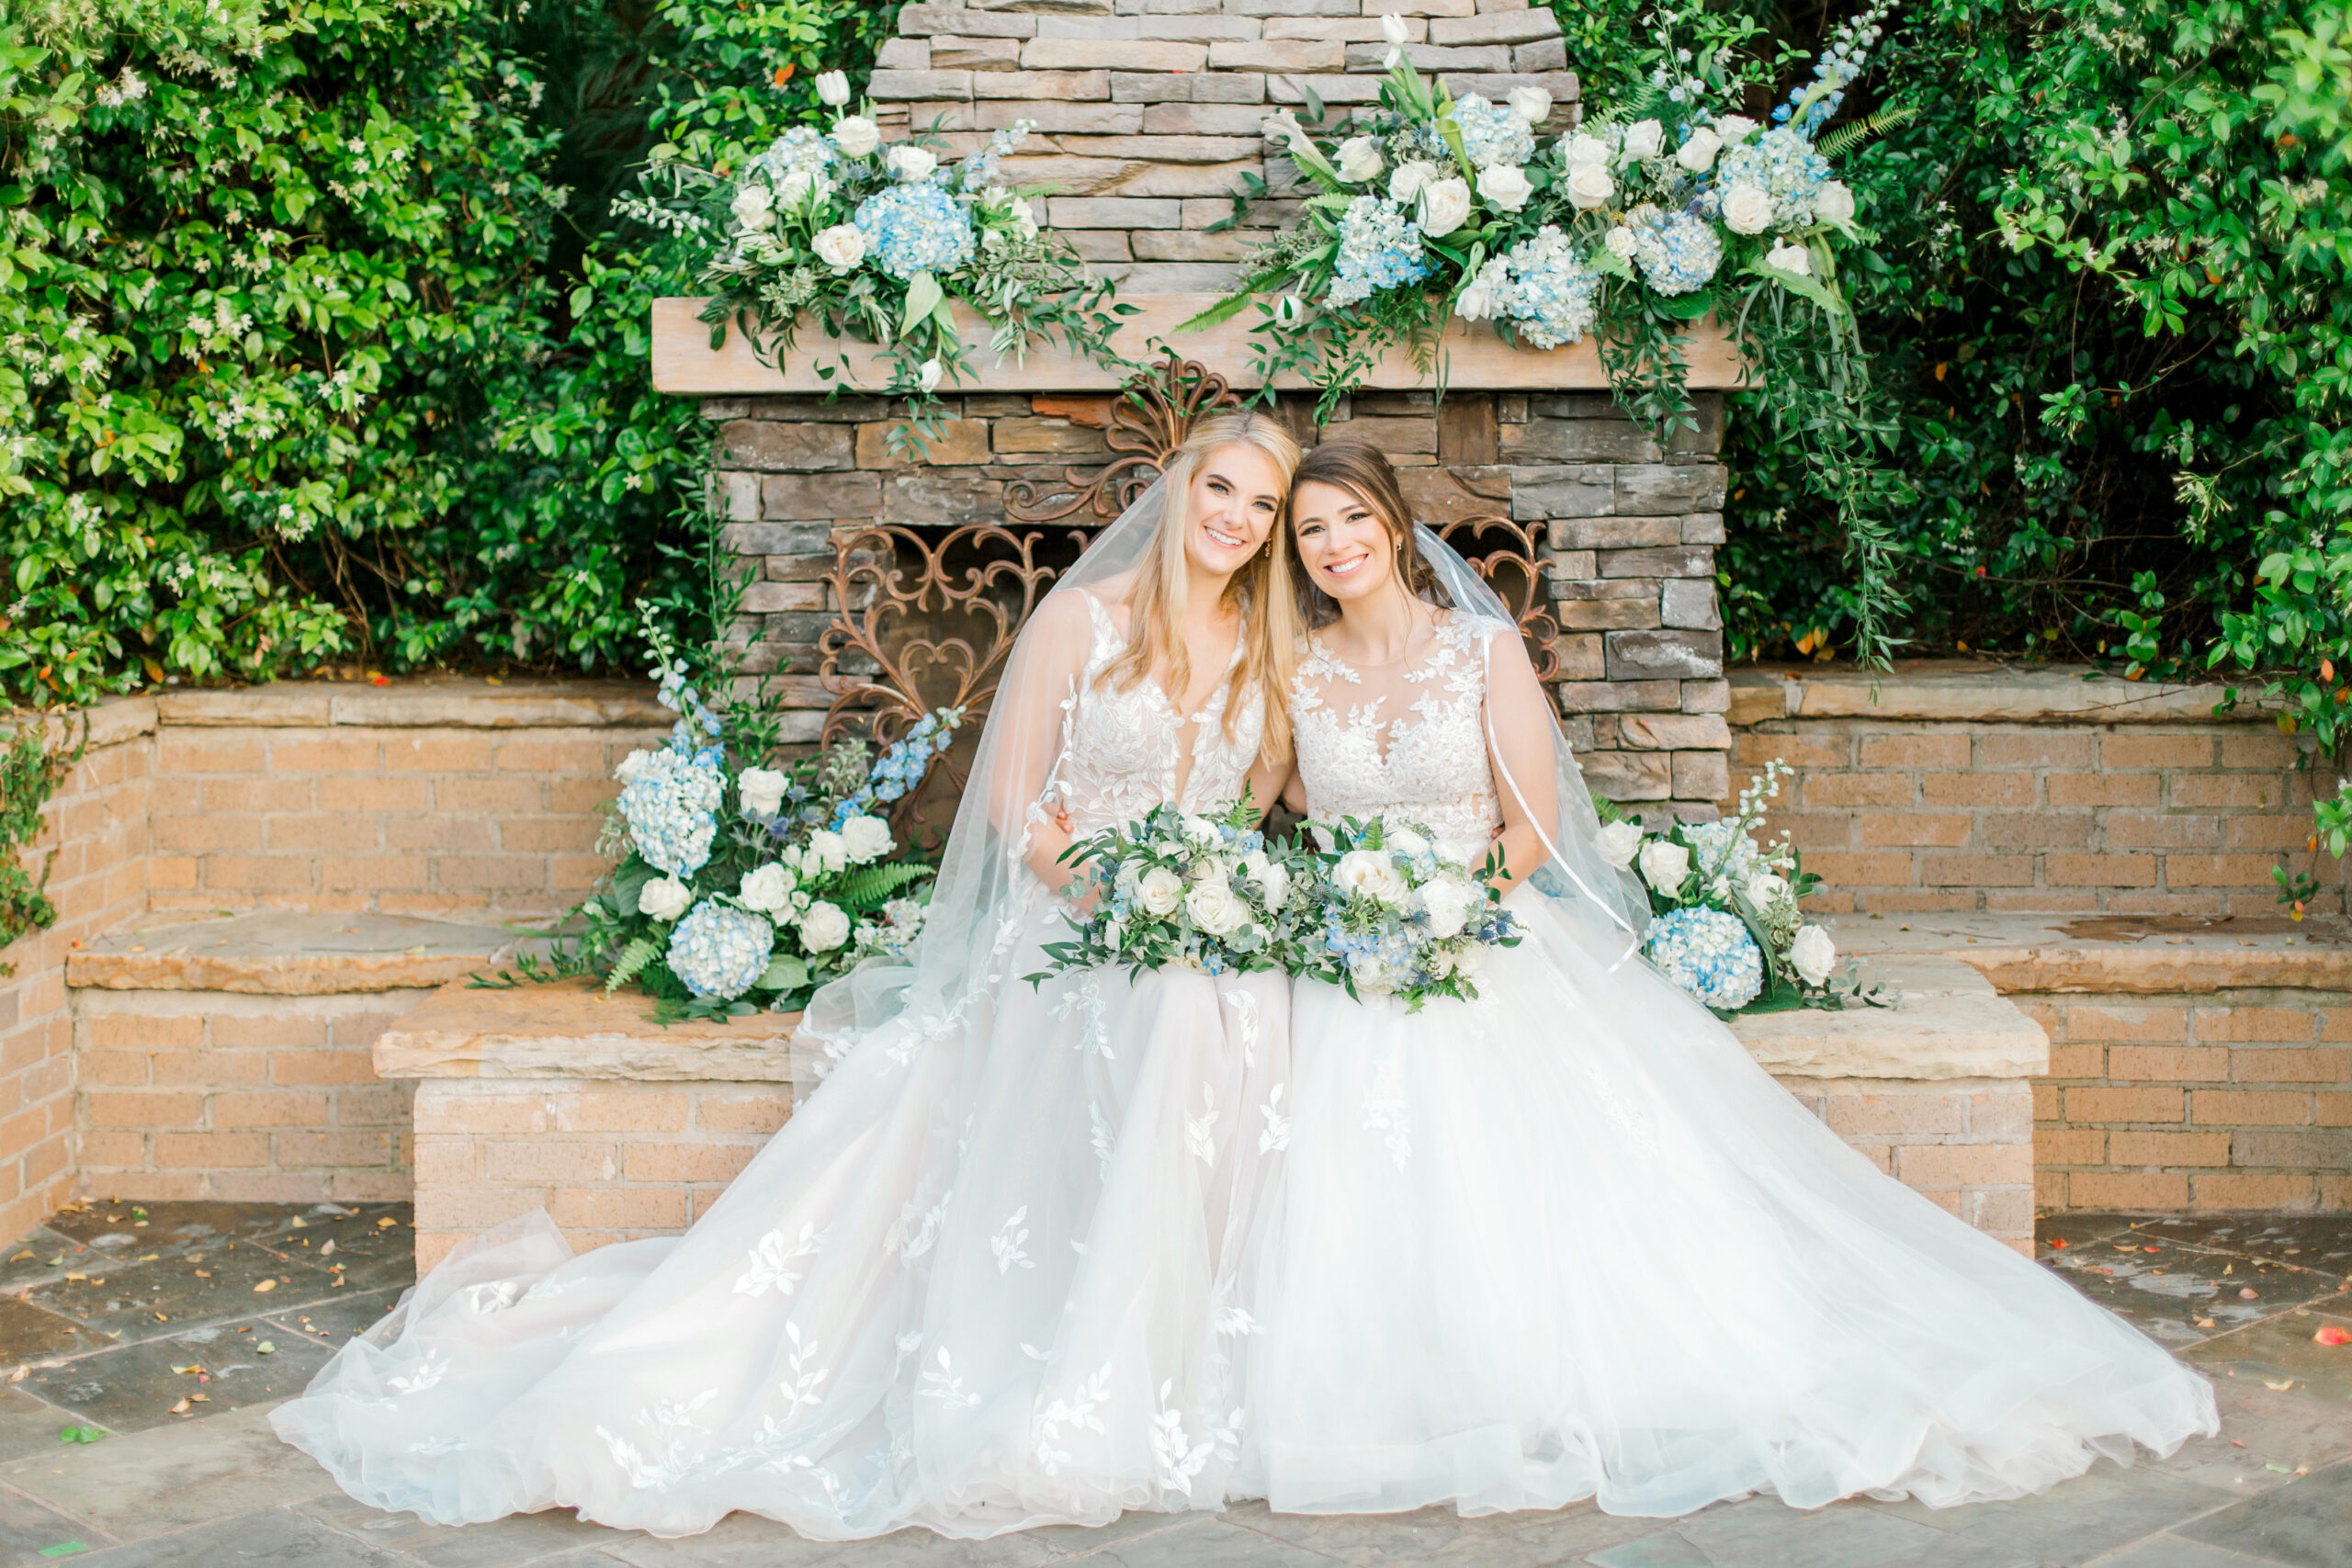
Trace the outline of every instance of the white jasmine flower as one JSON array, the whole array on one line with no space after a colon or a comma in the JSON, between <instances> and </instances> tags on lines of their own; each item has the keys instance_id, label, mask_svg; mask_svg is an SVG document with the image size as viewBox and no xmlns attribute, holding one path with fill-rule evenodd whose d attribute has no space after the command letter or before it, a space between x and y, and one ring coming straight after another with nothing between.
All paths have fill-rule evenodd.
<instances>
[{"instance_id":1,"label":"white jasmine flower","mask_svg":"<svg viewBox=\"0 0 2352 1568\"><path fill-rule=\"evenodd\" d=\"M1634 821L1620 819L1603 825L1595 836L1596 849L1609 863L1622 868L1632 864L1643 837L1641 826Z\"/></svg>"},{"instance_id":2,"label":"white jasmine flower","mask_svg":"<svg viewBox=\"0 0 2352 1568\"><path fill-rule=\"evenodd\" d=\"M1766 265L1800 276L1811 276L1810 252L1803 245L1781 241L1774 245L1764 257Z\"/></svg>"},{"instance_id":3,"label":"white jasmine flower","mask_svg":"<svg viewBox=\"0 0 2352 1568\"><path fill-rule=\"evenodd\" d=\"M1693 173L1703 173L1711 167L1722 145L1720 138L1712 130L1702 127L1693 131L1676 152L1676 162L1683 168Z\"/></svg>"},{"instance_id":4,"label":"white jasmine flower","mask_svg":"<svg viewBox=\"0 0 2352 1568\"><path fill-rule=\"evenodd\" d=\"M1479 195L1489 206L1503 211L1518 211L1532 195L1532 186L1520 168L1510 165L1499 164L1482 171L1478 177L1476 189Z\"/></svg>"},{"instance_id":5,"label":"white jasmine flower","mask_svg":"<svg viewBox=\"0 0 2352 1568\"><path fill-rule=\"evenodd\" d=\"M865 254L866 241L864 232L853 223L843 223L826 228L815 234L813 247L820 260L837 274L853 270L860 265Z\"/></svg>"},{"instance_id":6,"label":"white jasmine flower","mask_svg":"<svg viewBox=\"0 0 2352 1568\"><path fill-rule=\"evenodd\" d=\"M1645 844L1637 854L1641 876L1656 891L1671 896L1680 886L1690 870L1690 856L1687 848L1658 839Z\"/></svg>"},{"instance_id":7,"label":"white jasmine flower","mask_svg":"<svg viewBox=\"0 0 2352 1568\"><path fill-rule=\"evenodd\" d=\"M1469 218L1472 202L1470 187L1458 176L1431 181L1419 193L1417 222L1423 233L1431 238L1441 238L1461 227Z\"/></svg>"},{"instance_id":8,"label":"white jasmine flower","mask_svg":"<svg viewBox=\"0 0 2352 1568\"><path fill-rule=\"evenodd\" d=\"M837 70L820 73L815 81L815 90L820 101L829 107L839 107L849 102L851 93L845 73Z\"/></svg>"},{"instance_id":9,"label":"white jasmine flower","mask_svg":"<svg viewBox=\"0 0 2352 1568\"><path fill-rule=\"evenodd\" d=\"M683 882L664 876L643 884L639 896L639 911L659 921L674 921L686 912L693 901L692 891Z\"/></svg>"},{"instance_id":10,"label":"white jasmine flower","mask_svg":"<svg viewBox=\"0 0 2352 1568\"><path fill-rule=\"evenodd\" d=\"M1368 134L1351 138L1341 142L1337 150L1336 167L1342 179L1353 183L1368 182L1378 176L1385 166L1377 140Z\"/></svg>"},{"instance_id":11,"label":"white jasmine flower","mask_svg":"<svg viewBox=\"0 0 2352 1568\"><path fill-rule=\"evenodd\" d=\"M824 953L839 948L851 935L852 924L846 913L830 902L820 900L811 904L798 922L801 944L810 953Z\"/></svg>"},{"instance_id":12,"label":"white jasmine flower","mask_svg":"<svg viewBox=\"0 0 2352 1568\"><path fill-rule=\"evenodd\" d=\"M1532 86L1512 89L1507 96L1507 102L1510 109L1532 127L1543 124L1550 116L1553 107L1552 96L1543 88Z\"/></svg>"},{"instance_id":13,"label":"white jasmine flower","mask_svg":"<svg viewBox=\"0 0 2352 1568\"><path fill-rule=\"evenodd\" d=\"M1762 185L1743 181L1733 184L1722 196L1721 209L1724 223L1736 233L1752 235L1762 232L1770 225L1772 218L1772 198Z\"/></svg>"},{"instance_id":14,"label":"white jasmine flower","mask_svg":"<svg viewBox=\"0 0 2352 1568\"><path fill-rule=\"evenodd\" d=\"M744 815L764 818L774 818L779 810L788 788L788 776L781 771L750 768L742 771L737 781L740 807Z\"/></svg>"},{"instance_id":15,"label":"white jasmine flower","mask_svg":"<svg viewBox=\"0 0 2352 1568\"><path fill-rule=\"evenodd\" d=\"M1833 941L1824 928L1815 924L1806 924L1796 932L1789 953L1789 962L1807 986L1820 986L1826 982L1835 966L1837 954Z\"/></svg>"}]
</instances>

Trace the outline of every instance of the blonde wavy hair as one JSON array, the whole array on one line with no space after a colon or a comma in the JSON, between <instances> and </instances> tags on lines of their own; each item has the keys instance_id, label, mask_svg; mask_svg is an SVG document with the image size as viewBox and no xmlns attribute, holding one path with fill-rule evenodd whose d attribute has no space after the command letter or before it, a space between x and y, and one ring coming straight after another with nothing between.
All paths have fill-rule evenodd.
<instances>
[{"instance_id":1,"label":"blonde wavy hair","mask_svg":"<svg viewBox=\"0 0 2352 1568\"><path fill-rule=\"evenodd\" d=\"M1103 675L1118 691L1131 691L1158 666L1166 671L1163 687L1180 701L1192 673L1182 629L1187 606L1189 574L1185 546L1190 490L1203 462L1216 450L1237 445L1254 446L1278 469L1283 499L1269 540L1227 581L1221 599L1243 616L1243 651L1234 677L1237 691L1254 687L1263 694L1265 714L1261 755L1276 765L1290 758L1289 694L1298 644L1304 637L1290 558L1280 536L1286 527L1288 491L1302 452L1289 432L1269 416L1252 410L1209 414L1195 425L1163 470L1165 502L1156 540L1137 570L1129 598L1129 630L1125 648ZM1241 703L1227 699L1224 730L1229 739Z\"/></svg>"}]
</instances>

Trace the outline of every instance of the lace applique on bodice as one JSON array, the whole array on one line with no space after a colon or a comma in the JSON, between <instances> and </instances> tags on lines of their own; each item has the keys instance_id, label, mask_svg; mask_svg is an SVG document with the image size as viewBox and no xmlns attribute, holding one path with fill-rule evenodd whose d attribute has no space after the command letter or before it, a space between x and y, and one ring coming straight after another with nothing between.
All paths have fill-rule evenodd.
<instances>
[{"instance_id":1,"label":"lace applique on bodice","mask_svg":"<svg viewBox=\"0 0 2352 1568\"><path fill-rule=\"evenodd\" d=\"M1079 688L1064 700L1063 753L1044 791L1043 802L1061 804L1079 836L1136 819L1171 799L1187 811L1222 805L1238 796L1260 750L1264 718L1262 696L1252 691L1227 739L1224 721L1243 649L1238 636L1224 680L1189 720L1182 718L1157 682L1148 678L1122 693L1103 678L1126 644L1104 605L1087 593L1092 641ZM1190 771L1177 795L1182 728L1192 728Z\"/></svg>"},{"instance_id":2,"label":"lace applique on bodice","mask_svg":"<svg viewBox=\"0 0 2352 1568\"><path fill-rule=\"evenodd\" d=\"M1441 856L1475 865L1482 860L1501 820L1485 729L1485 643L1500 623L1442 611L1430 654L1418 665L1367 684L1364 676L1333 654L1319 637L1310 636L1294 682L1293 719L1297 759L1312 819L1322 821L1382 815L1419 823L1430 831Z\"/></svg>"}]
</instances>

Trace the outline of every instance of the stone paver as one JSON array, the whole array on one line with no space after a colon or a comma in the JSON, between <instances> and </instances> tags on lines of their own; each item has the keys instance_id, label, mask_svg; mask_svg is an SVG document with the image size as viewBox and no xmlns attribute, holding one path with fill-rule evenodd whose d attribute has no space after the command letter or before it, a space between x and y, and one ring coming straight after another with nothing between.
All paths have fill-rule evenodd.
<instances>
[{"instance_id":1,"label":"stone paver","mask_svg":"<svg viewBox=\"0 0 2352 1568\"><path fill-rule=\"evenodd\" d=\"M2151 1219L2071 1213L2042 1224L2039 1258L2165 1341L2214 1379L2224 1430L2164 1461L2098 1466L2040 1497L1948 1510L1860 1499L1804 1512L1761 1497L1724 1503L1679 1519L1616 1518L1590 1506L1465 1519L1445 1512L1333 1517L1276 1515L1255 1504L1188 1516L1132 1515L1103 1529L1053 1529L972 1543L911 1531L871 1542L806 1542L773 1522L735 1515L704 1536L666 1541L549 1514L448 1529L356 1505L269 1429L266 1412L343 1340L377 1319L408 1281L406 1212L393 1205L90 1204L57 1216L0 1260L0 1565L74 1561L121 1568L207 1568L229 1563L313 1568L1042 1568L1067 1562L1132 1568L2352 1568L2352 1346L2325 1348L2312 1337L2330 1324L2352 1330L2352 1217ZM64 1428L86 1429L96 1441L61 1441Z\"/></svg>"}]
</instances>

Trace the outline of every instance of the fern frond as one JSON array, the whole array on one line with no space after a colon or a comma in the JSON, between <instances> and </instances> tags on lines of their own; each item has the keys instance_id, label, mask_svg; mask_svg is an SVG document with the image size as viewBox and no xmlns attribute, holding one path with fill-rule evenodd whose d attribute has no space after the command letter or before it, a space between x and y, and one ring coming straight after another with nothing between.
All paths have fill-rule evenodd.
<instances>
[{"instance_id":1,"label":"fern frond","mask_svg":"<svg viewBox=\"0 0 2352 1568\"><path fill-rule=\"evenodd\" d=\"M1917 118L1919 111L1916 106L1906 105L1885 108L1863 119L1835 128L1817 140L1815 149L1826 158L1835 158L1873 137L1883 135Z\"/></svg>"},{"instance_id":2,"label":"fern frond","mask_svg":"<svg viewBox=\"0 0 2352 1568\"><path fill-rule=\"evenodd\" d=\"M608 997L633 978L662 952L662 944L650 936L641 936L633 940L623 949L606 980L605 991Z\"/></svg>"},{"instance_id":3,"label":"fern frond","mask_svg":"<svg viewBox=\"0 0 2352 1568\"><path fill-rule=\"evenodd\" d=\"M907 863L892 863L866 867L849 874L829 894L830 900L847 910L863 912L875 908L906 886L932 876L934 869L927 865Z\"/></svg>"}]
</instances>

